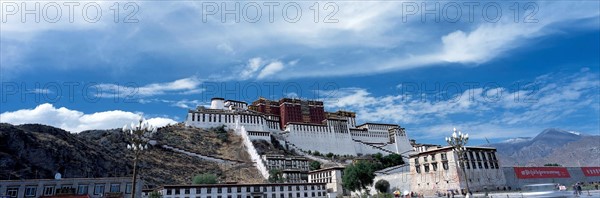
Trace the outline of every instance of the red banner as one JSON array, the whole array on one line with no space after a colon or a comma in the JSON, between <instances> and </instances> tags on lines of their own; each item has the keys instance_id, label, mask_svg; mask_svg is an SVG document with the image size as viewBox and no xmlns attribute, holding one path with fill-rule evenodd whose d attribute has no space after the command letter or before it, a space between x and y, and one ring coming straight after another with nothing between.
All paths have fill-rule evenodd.
<instances>
[{"instance_id":1,"label":"red banner","mask_svg":"<svg viewBox=\"0 0 600 198\"><path fill-rule=\"evenodd\" d=\"M600 176L600 167L581 167L582 171L586 177L595 176Z\"/></svg>"},{"instance_id":2,"label":"red banner","mask_svg":"<svg viewBox=\"0 0 600 198\"><path fill-rule=\"evenodd\" d=\"M522 179L528 179L549 178L570 178L570 175L568 171L565 167L514 167L515 175L516 173L517 178Z\"/></svg>"}]
</instances>

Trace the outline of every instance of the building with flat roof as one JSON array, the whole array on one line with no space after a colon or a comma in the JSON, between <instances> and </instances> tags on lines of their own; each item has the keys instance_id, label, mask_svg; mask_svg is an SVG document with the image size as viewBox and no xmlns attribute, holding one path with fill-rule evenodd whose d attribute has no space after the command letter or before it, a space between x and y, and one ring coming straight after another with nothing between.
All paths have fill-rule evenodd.
<instances>
[{"instance_id":1,"label":"building with flat roof","mask_svg":"<svg viewBox=\"0 0 600 198\"><path fill-rule=\"evenodd\" d=\"M111 177L109 178L72 178L50 179L9 180L0 180L0 195L4 195L10 197L20 198L27 197L44 197L77 195L82 196L88 196L92 198L107 197L115 197L132 198L132 177ZM137 181L136 197L140 197L143 184L143 182Z\"/></svg>"},{"instance_id":2,"label":"building with flat roof","mask_svg":"<svg viewBox=\"0 0 600 198\"><path fill-rule=\"evenodd\" d=\"M281 170L286 183L304 183L308 182L309 161L307 158L300 156L288 156L277 154L266 154L261 156L267 169L270 170Z\"/></svg>"},{"instance_id":3,"label":"building with flat roof","mask_svg":"<svg viewBox=\"0 0 600 198\"><path fill-rule=\"evenodd\" d=\"M244 102L228 100L213 97L210 108L200 106L193 110L189 110L185 122L186 126L205 128L224 126L243 136L248 136L250 140L259 139L270 140L269 136L274 136L287 146L304 151L318 151L322 153L330 153L342 155L351 155L385 153L393 153L402 154L414 150L408 140L405 129L396 124L374 123L356 124L356 113L347 111L325 112L323 102L319 101L284 98L277 101L266 99L262 97L248 105Z\"/></svg>"},{"instance_id":4,"label":"building with flat roof","mask_svg":"<svg viewBox=\"0 0 600 198\"><path fill-rule=\"evenodd\" d=\"M323 198L328 197L326 190L325 183L263 183L261 184L220 184L198 185L166 185L158 187L157 190L164 198Z\"/></svg>"},{"instance_id":5,"label":"building with flat roof","mask_svg":"<svg viewBox=\"0 0 600 198\"><path fill-rule=\"evenodd\" d=\"M344 172L344 166L336 166L334 167L330 167L311 171L308 173L308 177L309 183L326 183L327 192L331 194L333 198L339 195L349 195L349 192L345 191L342 186L342 179Z\"/></svg>"},{"instance_id":6,"label":"building with flat roof","mask_svg":"<svg viewBox=\"0 0 600 198\"><path fill-rule=\"evenodd\" d=\"M496 154L496 149L488 147L475 147L467 146L464 155L461 160L455 151L449 146L438 148L432 147L428 150L424 151L415 154L411 154L409 158L410 168L411 187L412 191L428 196L432 196L439 192L444 193L451 190L460 192L466 189L466 182L468 182L469 188L472 192L490 190L505 186L506 182L504 173L500 167ZM467 174L468 181L465 181L463 167Z\"/></svg>"}]
</instances>

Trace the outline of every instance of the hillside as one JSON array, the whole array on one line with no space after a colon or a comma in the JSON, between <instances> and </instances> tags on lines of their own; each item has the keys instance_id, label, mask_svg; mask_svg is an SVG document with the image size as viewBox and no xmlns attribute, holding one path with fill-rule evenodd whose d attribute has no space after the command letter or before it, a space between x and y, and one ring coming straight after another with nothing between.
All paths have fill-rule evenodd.
<instances>
[{"instance_id":1,"label":"hillside","mask_svg":"<svg viewBox=\"0 0 600 198\"><path fill-rule=\"evenodd\" d=\"M64 177L97 177L130 176L132 169L131 157L126 148L127 143L122 134L119 130L101 130L85 131L78 134L72 134L61 129L48 126L32 124L14 126L9 124L0 124L0 180L8 179L52 178L56 172L61 172ZM239 136L228 133L228 142L223 142L216 137L216 133L199 129L186 128L182 126L167 126L159 129L155 137L159 144L148 150L140 162L141 174L148 185L173 184L182 184L191 183L191 179L194 175L207 172L216 174L220 181L237 181L243 183L262 182L260 175L253 166L243 165L226 165L204 160L159 147L163 144L185 149L195 153L223 158L249 162L249 158Z\"/></svg>"},{"instance_id":2,"label":"hillside","mask_svg":"<svg viewBox=\"0 0 600 198\"><path fill-rule=\"evenodd\" d=\"M502 143L488 144L483 146L490 146L496 148L500 159L501 166L542 166L549 163L557 163L566 166L600 166L600 136L590 136L564 130L551 128L543 131L535 137L531 138L522 137L508 140Z\"/></svg>"}]
</instances>

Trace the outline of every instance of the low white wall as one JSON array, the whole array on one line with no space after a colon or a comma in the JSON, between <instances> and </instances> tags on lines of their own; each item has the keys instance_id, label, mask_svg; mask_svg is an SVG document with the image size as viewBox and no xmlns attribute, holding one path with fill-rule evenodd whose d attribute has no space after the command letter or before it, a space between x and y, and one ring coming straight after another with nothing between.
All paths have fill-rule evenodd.
<instances>
[{"instance_id":1,"label":"low white wall","mask_svg":"<svg viewBox=\"0 0 600 198\"><path fill-rule=\"evenodd\" d=\"M268 179L269 177L269 173L261 158L251 141L244 126L240 126L242 127L236 129L235 131L242 137L244 145L245 145L250 156L252 161L254 162L254 164L264 178L264 179Z\"/></svg>"}]
</instances>

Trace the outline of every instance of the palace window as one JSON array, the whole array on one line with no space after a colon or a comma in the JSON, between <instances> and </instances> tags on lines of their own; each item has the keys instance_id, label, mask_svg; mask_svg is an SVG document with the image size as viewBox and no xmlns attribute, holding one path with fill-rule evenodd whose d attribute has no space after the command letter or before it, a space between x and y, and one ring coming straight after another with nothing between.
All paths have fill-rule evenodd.
<instances>
[{"instance_id":1,"label":"palace window","mask_svg":"<svg viewBox=\"0 0 600 198\"><path fill-rule=\"evenodd\" d=\"M442 163L443 167L444 170L448 170L449 169L449 165L448 162L444 162Z\"/></svg>"},{"instance_id":2,"label":"palace window","mask_svg":"<svg viewBox=\"0 0 600 198\"><path fill-rule=\"evenodd\" d=\"M427 165L424 165L424 170L425 172L429 172L429 165L425 164Z\"/></svg>"},{"instance_id":3,"label":"palace window","mask_svg":"<svg viewBox=\"0 0 600 198\"><path fill-rule=\"evenodd\" d=\"M18 195L18 189L20 188L16 187L9 187L11 188L7 188L6 192L6 196L7 195L10 197L17 197Z\"/></svg>"},{"instance_id":4,"label":"palace window","mask_svg":"<svg viewBox=\"0 0 600 198\"><path fill-rule=\"evenodd\" d=\"M27 186L25 192L25 196L28 197L35 197L36 195L37 187L33 186Z\"/></svg>"},{"instance_id":5,"label":"palace window","mask_svg":"<svg viewBox=\"0 0 600 198\"><path fill-rule=\"evenodd\" d=\"M437 171L437 163L432 163L432 167L433 171Z\"/></svg>"},{"instance_id":6,"label":"palace window","mask_svg":"<svg viewBox=\"0 0 600 198\"><path fill-rule=\"evenodd\" d=\"M54 188L56 187L52 186L45 186L44 189L44 195L46 196L50 195L54 195Z\"/></svg>"},{"instance_id":7,"label":"palace window","mask_svg":"<svg viewBox=\"0 0 600 198\"><path fill-rule=\"evenodd\" d=\"M127 194L131 194L132 192L132 183L127 183L126 186L125 193Z\"/></svg>"},{"instance_id":8,"label":"palace window","mask_svg":"<svg viewBox=\"0 0 600 198\"><path fill-rule=\"evenodd\" d=\"M105 186L104 184L96 184L94 190L94 195L103 195Z\"/></svg>"},{"instance_id":9,"label":"palace window","mask_svg":"<svg viewBox=\"0 0 600 198\"><path fill-rule=\"evenodd\" d=\"M110 191L111 192L120 192L120 184L111 184Z\"/></svg>"},{"instance_id":10,"label":"palace window","mask_svg":"<svg viewBox=\"0 0 600 198\"><path fill-rule=\"evenodd\" d=\"M415 168L415 169L417 173L421 173L420 165L416 165Z\"/></svg>"},{"instance_id":11,"label":"palace window","mask_svg":"<svg viewBox=\"0 0 600 198\"><path fill-rule=\"evenodd\" d=\"M78 187L77 194L82 195L88 194L88 185L86 184L82 184L78 185Z\"/></svg>"}]
</instances>

